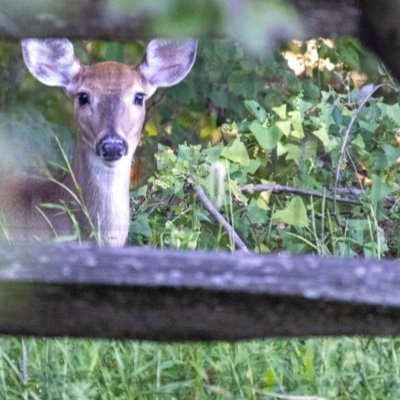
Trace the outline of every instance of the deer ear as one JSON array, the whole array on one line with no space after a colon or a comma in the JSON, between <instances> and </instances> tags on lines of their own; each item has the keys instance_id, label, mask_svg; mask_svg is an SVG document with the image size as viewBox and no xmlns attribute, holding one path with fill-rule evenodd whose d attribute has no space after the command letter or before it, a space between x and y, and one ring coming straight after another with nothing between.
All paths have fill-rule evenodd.
<instances>
[{"instance_id":1,"label":"deer ear","mask_svg":"<svg viewBox=\"0 0 400 400\"><path fill-rule=\"evenodd\" d=\"M166 39L154 39L148 44L145 57L139 68L140 72L147 82L150 87L149 97L159 87L168 87L176 84L183 80L191 69L195 61L197 46L197 40L191 39L183 41Z\"/></svg>"},{"instance_id":2,"label":"deer ear","mask_svg":"<svg viewBox=\"0 0 400 400\"><path fill-rule=\"evenodd\" d=\"M72 43L66 39L23 39L21 43L23 56L26 65L28 69L35 78L44 84L50 86L60 86L67 90L74 78L78 73L80 69L80 63L75 57Z\"/></svg>"}]
</instances>

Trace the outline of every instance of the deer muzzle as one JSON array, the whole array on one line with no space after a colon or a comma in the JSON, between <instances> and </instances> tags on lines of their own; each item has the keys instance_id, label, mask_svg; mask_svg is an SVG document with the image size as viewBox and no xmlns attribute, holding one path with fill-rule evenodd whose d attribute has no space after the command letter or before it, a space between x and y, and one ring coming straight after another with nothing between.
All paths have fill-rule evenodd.
<instances>
[{"instance_id":1,"label":"deer muzzle","mask_svg":"<svg viewBox=\"0 0 400 400\"><path fill-rule=\"evenodd\" d=\"M117 161L128 154L128 145L126 141L118 135L114 134L115 135L107 135L97 142L96 147L96 151L97 155L106 161L111 162Z\"/></svg>"}]
</instances>

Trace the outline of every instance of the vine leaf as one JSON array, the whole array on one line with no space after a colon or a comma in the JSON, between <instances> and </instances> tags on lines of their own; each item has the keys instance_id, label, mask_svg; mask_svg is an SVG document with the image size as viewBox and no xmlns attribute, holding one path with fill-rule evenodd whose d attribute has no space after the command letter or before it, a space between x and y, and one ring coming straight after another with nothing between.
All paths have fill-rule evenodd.
<instances>
[{"instance_id":1,"label":"vine leaf","mask_svg":"<svg viewBox=\"0 0 400 400\"><path fill-rule=\"evenodd\" d=\"M269 127L265 127L261 125L258 121L253 121L250 125L250 129L260 146L264 149L271 150L275 148L283 135L283 133L275 124Z\"/></svg>"},{"instance_id":2,"label":"vine leaf","mask_svg":"<svg viewBox=\"0 0 400 400\"><path fill-rule=\"evenodd\" d=\"M246 168L250 165L250 159L246 147L239 138L236 138L229 147L225 147L222 151L221 156L242 166Z\"/></svg>"},{"instance_id":3,"label":"vine leaf","mask_svg":"<svg viewBox=\"0 0 400 400\"><path fill-rule=\"evenodd\" d=\"M273 220L277 220L286 224L294 226L300 228L307 226L309 223L309 217L308 219L306 208L302 199L300 196L296 196L291 199L286 207L282 210L276 211L273 215Z\"/></svg>"}]
</instances>

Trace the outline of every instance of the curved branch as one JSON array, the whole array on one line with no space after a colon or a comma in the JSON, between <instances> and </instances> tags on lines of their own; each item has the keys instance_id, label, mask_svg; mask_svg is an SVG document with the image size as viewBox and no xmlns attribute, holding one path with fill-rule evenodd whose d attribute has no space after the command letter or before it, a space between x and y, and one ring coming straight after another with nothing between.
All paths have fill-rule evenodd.
<instances>
[{"instance_id":1,"label":"curved branch","mask_svg":"<svg viewBox=\"0 0 400 400\"><path fill-rule=\"evenodd\" d=\"M286 185L272 184L257 184L255 185L246 185L242 187L242 191L250 193L253 192L272 191L276 193L284 192L316 197L323 198L328 200L335 201L335 196L326 193L326 191L320 192L310 190L302 189ZM361 202L357 200L343 198L339 198L338 199L336 195L336 201L349 204L356 205L361 205ZM353 192L349 189L343 189L338 188L337 192L339 193L341 191L345 194L353 195L359 198L361 194L359 190Z\"/></svg>"},{"instance_id":2,"label":"curved branch","mask_svg":"<svg viewBox=\"0 0 400 400\"><path fill-rule=\"evenodd\" d=\"M333 196L334 208L335 214L337 214L337 200L336 202L337 194L337 187L339 179L340 169L346 151L346 147L348 143L351 132L359 114L366 104L376 92L380 89L386 85L384 84L379 84L374 87L365 97L358 107L353 113L349 124L344 134L343 140L339 155L335 172L335 176Z\"/></svg>"},{"instance_id":3,"label":"curved branch","mask_svg":"<svg viewBox=\"0 0 400 400\"><path fill-rule=\"evenodd\" d=\"M211 202L206 195L202 188L199 185L196 189L196 194L206 209L207 209L217 222L219 222L233 239L237 247L241 250L247 253L250 252L246 245L232 227L218 211Z\"/></svg>"}]
</instances>

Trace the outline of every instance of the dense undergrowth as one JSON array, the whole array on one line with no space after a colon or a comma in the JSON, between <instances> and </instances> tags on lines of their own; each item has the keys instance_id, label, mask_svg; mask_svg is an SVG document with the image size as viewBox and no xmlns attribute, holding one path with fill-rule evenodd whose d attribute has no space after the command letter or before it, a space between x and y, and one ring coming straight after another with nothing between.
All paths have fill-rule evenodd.
<instances>
[{"instance_id":1,"label":"dense undergrowth","mask_svg":"<svg viewBox=\"0 0 400 400\"><path fill-rule=\"evenodd\" d=\"M400 153L400 107L396 101L398 89L385 71L375 76L376 82L359 87L353 72L340 57L340 47L345 59L350 57L348 53L359 51L359 69L364 54L354 41L335 46L320 40L315 43L315 50L331 61L331 70L326 70L318 57L310 78L296 76L280 57L251 63L234 47L221 52L220 43L206 47L200 55L199 62L206 72L196 69L185 84L191 87L187 99L180 97L182 87L173 92L171 96L189 104L174 119L163 121L161 115L170 111L168 106L159 105L160 114L152 116L146 127L153 130L156 119L165 132L160 141L172 138L168 133L187 129L200 120L201 145L182 143L159 146L156 156L156 173L141 187L133 192L134 215L131 232L132 243L182 248L234 249L229 231L223 231L204 207L201 197L196 196L196 188L201 187L250 249L263 252L285 250L289 252L373 257L398 256L398 201ZM218 58L219 70L213 63L214 59L208 54L212 49L223 56ZM205 114L196 111L198 102L208 105ZM204 76L211 77L208 83L204 82Z\"/></svg>"},{"instance_id":2,"label":"dense undergrowth","mask_svg":"<svg viewBox=\"0 0 400 400\"><path fill-rule=\"evenodd\" d=\"M202 43L195 69L182 84L166 92L160 92L148 107L148 116L142 145L137 155L132 182L132 220L129 243L174 248L233 250L237 245L230 234L235 231L249 249L261 252L285 251L323 255L376 257L398 257L400 133L400 111L397 86L383 66L350 38L334 42L318 40L308 44L291 44L284 53L299 68L297 76L281 54L252 59L238 46L219 41ZM2 338L0 342L0 399L277 399L290 394L329 399L396 399L400 397L399 367L400 343L396 338L348 338L252 341L235 344L160 344L136 342ZM18 168L36 172L45 169L43 159L52 162L46 166L52 173L63 159L50 134L57 133L68 155L71 151L70 107L60 91L39 86L25 73L17 46L3 44L0 48L0 68L3 85L0 100L0 143L8 143L8 136L25 145L25 157L16 158L8 153L11 160L2 170ZM93 43L89 46L78 45L82 57L92 61L106 59L133 62L143 49L143 42L128 45ZM213 202L214 211L226 219L231 229L223 229L206 207L198 189ZM30 150L32 146L42 154L42 158ZM370 84L362 86L359 79ZM26 134L33 129L36 135Z\"/></svg>"}]
</instances>

